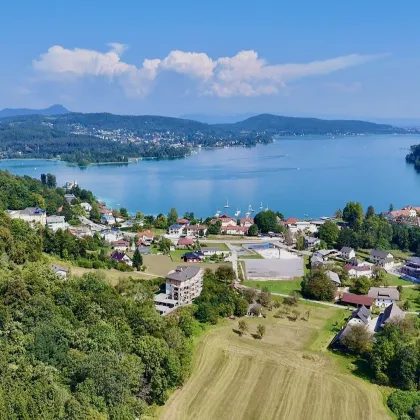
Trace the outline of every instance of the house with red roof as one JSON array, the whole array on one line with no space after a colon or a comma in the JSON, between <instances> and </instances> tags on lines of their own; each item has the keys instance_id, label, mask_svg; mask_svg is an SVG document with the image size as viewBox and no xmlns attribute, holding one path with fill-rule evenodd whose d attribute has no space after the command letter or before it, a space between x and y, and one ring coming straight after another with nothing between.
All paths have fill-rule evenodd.
<instances>
[{"instance_id":1,"label":"house with red roof","mask_svg":"<svg viewBox=\"0 0 420 420\"><path fill-rule=\"evenodd\" d=\"M228 235L245 235L249 232L248 231L249 228L245 226L229 225L227 226L222 226L221 228L221 232Z\"/></svg>"},{"instance_id":2,"label":"house with red roof","mask_svg":"<svg viewBox=\"0 0 420 420\"><path fill-rule=\"evenodd\" d=\"M374 298L366 295L359 295L351 293L344 293L341 299L341 303L358 307L363 305L364 306L369 309L373 305L374 301Z\"/></svg>"},{"instance_id":3,"label":"house with red roof","mask_svg":"<svg viewBox=\"0 0 420 420\"><path fill-rule=\"evenodd\" d=\"M283 223L285 224L283 225L288 225L295 224L300 221L298 220L300 219L294 218L293 217L291 218L286 219Z\"/></svg>"},{"instance_id":4,"label":"house with red roof","mask_svg":"<svg viewBox=\"0 0 420 420\"><path fill-rule=\"evenodd\" d=\"M221 222L221 226L223 227L232 226L236 226L237 224L237 219L224 215L220 216L220 217L212 219L211 222L212 224L216 224L219 220Z\"/></svg>"},{"instance_id":5,"label":"house with red roof","mask_svg":"<svg viewBox=\"0 0 420 420\"><path fill-rule=\"evenodd\" d=\"M178 240L177 245L180 248L186 248L191 246L194 245L195 240L193 238L183 237Z\"/></svg>"},{"instance_id":6,"label":"house with red roof","mask_svg":"<svg viewBox=\"0 0 420 420\"><path fill-rule=\"evenodd\" d=\"M138 240L137 245L141 245L148 246L151 244L154 239L154 235L153 231L149 230L145 230L145 231L137 233Z\"/></svg>"},{"instance_id":7,"label":"house with red roof","mask_svg":"<svg viewBox=\"0 0 420 420\"><path fill-rule=\"evenodd\" d=\"M248 228L254 224L254 220L253 219L248 217L245 217L240 219L240 226L247 227L249 227Z\"/></svg>"},{"instance_id":8,"label":"house with red roof","mask_svg":"<svg viewBox=\"0 0 420 420\"><path fill-rule=\"evenodd\" d=\"M188 219L182 218L180 219L178 219L176 223L180 225L184 225L185 226L189 225L190 221Z\"/></svg>"}]
</instances>

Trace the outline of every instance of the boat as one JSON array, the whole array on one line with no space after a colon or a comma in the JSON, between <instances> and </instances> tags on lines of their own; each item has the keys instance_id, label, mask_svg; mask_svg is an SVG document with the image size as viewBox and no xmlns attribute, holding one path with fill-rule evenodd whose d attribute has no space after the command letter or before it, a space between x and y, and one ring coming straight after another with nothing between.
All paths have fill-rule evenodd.
<instances>
[{"instance_id":1,"label":"boat","mask_svg":"<svg viewBox=\"0 0 420 420\"><path fill-rule=\"evenodd\" d=\"M248 210L250 212L254 212L254 209L253 209L251 204L250 203Z\"/></svg>"},{"instance_id":2,"label":"boat","mask_svg":"<svg viewBox=\"0 0 420 420\"><path fill-rule=\"evenodd\" d=\"M270 209L267 207L266 206L265 211L268 211Z\"/></svg>"},{"instance_id":3,"label":"boat","mask_svg":"<svg viewBox=\"0 0 420 420\"><path fill-rule=\"evenodd\" d=\"M218 209L215 215L215 217L219 217L221 213L220 209L219 211Z\"/></svg>"},{"instance_id":4,"label":"boat","mask_svg":"<svg viewBox=\"0 0 420 420\"><path fill-rule=\"evenodd\" d=\"M240 215L241 211L239 208L238 209L235 213L235 215L234 213L235 217L238 217Z\"/></svg>"},{"instance_id":5,"label":"boat","mask_svg":"<svg viewBox=\"0 0 420 420\"><path fill-rule=\"evenodd\" d=\"M246 218L249 218L251 213L249 212L248 212L245 214Z\"/></svg>"},{"instance_id":6,"label":"boat","mask_svg":"<svg viewBox=\"0 0 420 420\"><path fill-rule=\"evenodd\" d=\"M226 198L226 206L225 204L224 208L229 208L228 198L227 200Z\"/></svg>"},{"instance_id":7,"label":"boat","mask_svg":"<svg viewBox=\"0 0 420 420\"><path fill-rule=\"evenodd\" d=\"M262 211L263 208L263 204L261 200L260 208Z\"/></svg>"}]
</instances>

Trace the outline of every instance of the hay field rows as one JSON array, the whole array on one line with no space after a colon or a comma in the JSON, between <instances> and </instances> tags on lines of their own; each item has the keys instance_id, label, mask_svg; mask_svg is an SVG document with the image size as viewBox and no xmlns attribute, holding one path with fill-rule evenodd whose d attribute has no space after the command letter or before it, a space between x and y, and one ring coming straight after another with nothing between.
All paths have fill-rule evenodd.
<instances>
[{"instance_id":1,"label":"hay field rows","mask_svg":"<svg viewBox=\"0 0 420 420\"><path fill-rule=\"evenodd\" d=\"M161 420L197 420L224 419L247 420L255 419L314 420L332 419L349 420L381 420L390 419L378 388L340 369L326 352L316 352L308 350L333 313L334 309L325 308L311 308L311 317L309 321L299 320L295 322L285 319L275 319L271 313L267 319L249 319L250 332L241 338L233 332L238 322L230 322L227 326L219 327L208 333L202 339L197 350L192 376L183 388L173 394L161 414ZM266 327L266 334L262 340L255 339L249 334L255 332L257 323L263 323ZM308 308L302 307L302 312Z\"/></svg>"}]
</instances>

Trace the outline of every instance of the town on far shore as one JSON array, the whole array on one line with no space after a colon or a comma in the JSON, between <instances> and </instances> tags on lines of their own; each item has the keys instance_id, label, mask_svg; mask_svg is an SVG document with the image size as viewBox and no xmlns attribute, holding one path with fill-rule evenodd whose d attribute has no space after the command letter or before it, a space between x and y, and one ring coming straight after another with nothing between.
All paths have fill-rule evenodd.
<instances>
[{"instance_id":1,"label":"town on far shore","mask_svg":"<svg viewBox=\"0 0 420 420\"><path fill-rule=\"evenodd\" d=\"M331 343L336 346L352 325L361 324L373 334L395 317L404 317L406 312L410 312L412 302L405 291L420 281L420 207L407 206L397 210L391 205L388 211L376 215L371 205L365 215L359 203L348 203L344 209L336 211L334 216L308 220L300 220L293 217L285 218L281 213L261 208L258 214L251 210L242 217L228 215L228 209L204 220L195 218L193 213L187 213L180 217L174 208L167 215L149 216L139 213L130 216L124 208L117 210L109 208L103 201L84 202L73 193L78 186L76 181L66 182L65 207L58 208L56 214L47 215L46 209L32 207L21 210L10 209L6 211L12 219L17 218L33 224L40 224L53 232L66 231L76 238L94 237L101 241L101 251L111 264L108 268L165 278L165 288L155 294L155 309L164 316L182 306L191 304L202 292L204 271L228 265L232 268L233 276L232 286L241 289L252 287L261 289L267 284L284 296L291 294L286 286L282 294L282 287L293 282L304 297L330 305L342 305L353 309L347 325ZM331 285L330 295L322 296L309 287L311 279L321 272ZM52 270L65 279L71 268L63 262L52 265ZM262 308L255 302L250 302L247 316L261 316ZM154 268L162 264L163 258L170 263L166 273ZM406 244L400 244L394 236L408 234ZM369 241L373 244L383 242L387 247L368 246ZM416 243L410 244L409 235L418 237ZM96 268L94 263L89 266L84 263L85 268Z\"/></svg>"}]
</instances>

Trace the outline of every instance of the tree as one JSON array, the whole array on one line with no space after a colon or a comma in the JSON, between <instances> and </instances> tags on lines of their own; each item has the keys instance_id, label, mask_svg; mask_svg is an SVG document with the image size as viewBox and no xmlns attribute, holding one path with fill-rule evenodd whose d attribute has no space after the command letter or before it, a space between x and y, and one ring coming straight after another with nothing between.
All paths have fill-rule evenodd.
<instances>
[{"instance_id":1,"label":"tree","mask_svg":"<svg viewBox=\"0 0 420 420\"><path fill-rule=\"evenodd\" d=\"M392 212L394 209L394 207L392 203L389 205L389 212Z\"/></svg>"},{"instance_id":2,"label":"tree","mask_svg":"<svg viewBox=\"0 0 420 420\"><path fill-rule=\"evenodd\" d=\"M167 216L167 222L169 226L170 226L177 223L178 218L178 214L176 209L175 208L171 208Z\"/></svg>"},{"instance_id":3,"label":"tree","mask_svg":"<svg viewBox=\"0 0 420 420\"><path fill-rule=\"evenodd\" d=\"M238 324L238 328L241 336L245 334L249 329L249 327L248 323L244 320L239 320Z\"/></svg>"},{"instance_id":4,"label":"tree","mask_svg":"<svg viewBox=\"0 0 420 420\"><path fill-rule=\"evenodd\" d=\"M99 209L99 208L96 202L92 204L92 208L90 212L90 218L95 221L100 221L101 217L101 215Z\"/></svg>"},{"instance_id":5,"label":"tree","mask_svg":"<svg viewBox=\"0 0 420 420\"><path fill-rule=\"evenodd\" d=\"M170 250L173 245L172 241L170 239L166 238L161 238L161 239L158 244L158 250L164 254L169 254Z\"/></svg>"},{"instance_id":6,"label":"tree","mask_svg":"<svg viewBox=\"0 0 420 420\"><path fill-rule=\"evenodd\" d=\"M321 270L312 270L304 276L302 282L301 281L302 294L306 297L317 300L333 300L336 289L336 286L332 282L327 275L325 271Z\"/></svg>"},{"instance_id":7,"label":"tree","mask_svg":"<svg viewBox=\"0 0 420 420\"><path fill-rule=\"evenodd\" d=\"M373 269L372 284L375 286L386 286L386 272L383 268L374 266Z\"/></svg>"},{"instance_id":8,"label":"tree","mask_svg":"<svg viewBox=\"0 0 420 420\"><path fill-rule=\"evenodd\" d=\"M405 300L403 304L403 310L405 311L409 311L410 309L411 304L409 300Z\"/></svg>"},{"instance_id":9,"label":"tree","mask_svg":"<svg viewBox=\"0 0 420 420\"><path fill-rule=\"evenodd\" d=\"M373 206L371 204L367 209L365 218L367 219L375 215L375 211Z\"/></svg>"},{"instance_id":10,"label":"tree","mask_svg":"<svg viewBox=\"0 0 420 420\"><path fill-rule=\"evenodd\" d=\"M56 186L56 176L52 174L48 173L46 176L46 185L50 188L55 188Z\"/></svg>"},{"instance_id":11,"label":"tree","mask_svg":"<svg viewBox=\"0 0 420 420\"><path fill-rule=\"evenodd\" d=\"M349 227L357 231L361 226L363 219L363 209L361 203L355 202L348 202L343 210L343 220L347 222Z\"/></svg>"},{"instance_id":12,"label":"tree","mask_svg":"<svg viewBox=\"0 0 420 420\"><path fill-rule=\"evenodd\" d=\"M400 300L401 300L403 295L404 289L402 286L403 285L399 285L398 284L397 289L400 295Z\"/></svg>"},{"instance_id":13,"label":"tree","mask_svg":"<svg viewBox=\"0 0 420 420\"><path fill-rule=\"evenodd\" d=\"M264 325L260 324L257 327L257 333L260 339L262 339L265 334L266 329Z\"/></svg>"},{"instance_id":14,"label":"tree","mask_svg":"<svg viewBox=\"0 0 420 420\"><path fill-rule=\"evenodd\" d=\"M139 271L143 264L143 259L141 254L138 248L136 248L135 253L134 251L132 262L134 267Z\"/></svg>"},{"instance_id":15,"label":"tree","mask_svg":"<svg viewBox=\"0 0 420 420\"><path fill-rule=\"evenodd\" d=\"M125 207L121 207L120 210L120 215L125 218L128 218L129 217L127 209Z\"/></svg>"},{"instance_id":16,"label":"tree","mask_svg":"<svg viewBox=\"0 0 420 420\"><path fill-rule=\"evenodd\" d=\"M337 209L335 213L335 217L338 219L341 219L343 217L343 213L341 209Z\"/></svg>"},{"instance_id":17,"label":"tree","mask_svg":"<svg viewBox=\"0 0 420 420\"><path fill-rule=\"evenodd\" d=\"M284 242L287 246L291 246L293 245L293 241L294 237L292 233L289 229L287 229L284 234Z\"/></svg>"},{"instance_id":18,"label":"tree","mask_svg":"<svg viewBox=\"0 0 420 420\"><path fill-rule=\"evenodd\" d=\"M253 303L257 296L257 293L255 289L251 288L247 288L242 291L243 296L247 301L249 303Z\"/></svg>"},{"instance_id":19,"label":"tree","mask_svg":"<svg viewBox=\"0 0 420 420\"><path fill-rule=\"evenodd\" d=\"M254 222L262 233L267 233L271 231L275 232L278 228L278 224L277 217L276 213L271 210L264 210L255 215L254 220Z\"/></svg>"},{"instance_id":20,"label":"tree","mask_svg":"<svg viewBox=\"0 0 420 420\"><path fill-rule=\"evenodd\" d=\"M236 278L236 276L235 272L231 266L229 265L222 265L217 268L215 274L218 280L226 284L230 284L234 282Z\"/></svg>"},{"instance_id":21,"label":"tree","mask_svg":"<svg viewBox=\"0 0 420 420\"><path fill-rule=\"evenodd\" d=\"M194 212L185 212L183 218L184 218L190 221L191 222L195 221Z\"/></svg>"},{"instance_id":22,"label":"tree","mask_svg":"<svg viewBox=\"0 0 420 420\"><path fill-rule=\"evenodd\" d=\"M256 224L254 224L250 226L248 230L248 236L254 236L254 237L258 235L258 228Z\"/></svg>"},{"instance_id":23,"label":"tree","mask_svg":"<svg viewBox=\"0 0 420 420\"><path fill-rule=\"evenodd\" d=\"M300 315L300 311L297 309L293 309L292 312L293 316L293 320L296 321Z\"/></svg>"},{"instance_id":24,"label":"tree","mask_svg":"<svg viewBox=\"0 0 420 420\"><path fill-rule=\"evenodd\" d=\"M305 248L305 239L302 233L297 235L296 244L296 249L299 250L304 250Z\"/></svg>"},{"instance_id":25,"label":"tree","mask_svg":"<svg viewBox=\"0 0 420 420\"><path fill-rule=\"evenodd\" d=\"M369 348L372 343L372 336L370 332L366 329L364 325L352 325L347 331L340 339L340 343L346 347L350 352L358 354L363 354L367 352Z\"/></svg>"},{"instance_id":26,"label":"tree","mask_svg":"<svg viewBox=\"0 0 420 420\"><path fill-rule=\"evenodd\" d=\"M352 292L358 294L362 294L364 295L368 293L369 289L371 286L371 281L368 277L364 276L362 276L355 279L354 280L351 289Z\"/></svg>"},{"instance_id":27,"label":"tree","mask_svg":"<svg viewBox=\"0 0 420 420\"><path fill-rule=\"evenodd\" d=\"M41 180L42 185L44 185L44 187L47 183L46 178L46 174L41 174L40 178Z\"/></svg>"},{"instance_id":28,"label":"tree","mask_svg":"<svg viewBox=\"0 0 420 420\"><path fill-rule=\"evenodd\" d=\"M217 222L213 224L213 223L209 225L207 232L212 235L216 235L220 234L221 230L221 228L222 224L220 220L216 221Z\"/></svg>"},{"instance_id":29,"label":"tree","mask_svg":"<svg viewBox=\"0 0 420 420\"><path fill-rule=\"evenodd\" d=\"M258 301L262 306L266 307L270 307L272 298L271 293L268 288L264 287L258 296Z\"/></svg>"},{"instance_id":30,"label":"tree","mask_svg":"<svg viewBox=\"0 0 420 420\"><path fill-rule=\"evenodd\" d=\"M333 223L335 222L327 220L324 224L319 227L318 232L318 237L323 241L325 241L328 247L333 247L336 243L340 233L340 231L336 223Z\"/></svg>"}]
</instances>

